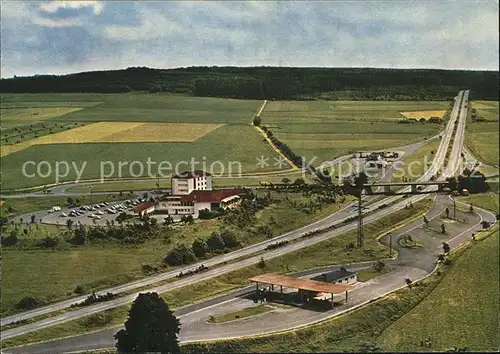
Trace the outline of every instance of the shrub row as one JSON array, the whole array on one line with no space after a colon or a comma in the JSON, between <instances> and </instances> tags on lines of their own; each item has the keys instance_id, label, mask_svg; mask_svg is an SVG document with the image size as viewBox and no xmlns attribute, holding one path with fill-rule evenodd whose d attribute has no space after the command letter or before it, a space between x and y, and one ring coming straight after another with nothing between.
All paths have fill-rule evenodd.
<instances>
[{"instance_id":1,"label":"shrub row","mask_svg":"<svg viewBox=\"0 0 500 354\"><path fill-rule=\"evenodd\" d=\"M182 272L182 271L175 277L180 278L187 277L207 270L210 269L202 264L197 268L194 270L190 270L186 272Z\"/></svg>"},{"instance_id":2,"label":"shrub row","mask_svg":"<svg viewBox=\"0 0 500 354\"><path fill-rule=\"evenodd\" d=\"M290 242L287 240L282 240L284 241L279 241L271 244L266 247L266 250L272 250L276 249L280 247L282 247L288 244Z\"/></svg>"},{"instance_id":3,"label":"shrub row","mask_svg":"<svg viewBox=\"0 0 500 354\"><path fill-rule=\"evenodd\" d=\"M107 294L99 295L94 293L96 292L94 292L88 296L85 300L81 302L76 304L72 304L71 307L78 307L87 306L91 305L95 303L103 302L111 300L117 297L117 295L110 292L105 293Z\"/></svg>"}]
</instances>

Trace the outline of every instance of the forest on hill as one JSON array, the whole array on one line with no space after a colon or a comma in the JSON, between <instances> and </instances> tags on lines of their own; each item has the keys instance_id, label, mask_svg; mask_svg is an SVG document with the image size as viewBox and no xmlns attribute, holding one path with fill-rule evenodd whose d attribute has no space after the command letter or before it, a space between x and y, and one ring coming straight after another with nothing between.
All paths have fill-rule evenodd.
<instances>
[{"instance_id":1,"label":"forest on hill","mask_svg":"<svg viewBox=\"0 0 500 354\"><path fill-rule=\"evenodd\" d=\"M0 93L92 92L99 93L115 93L137 91L181 93L197 96L261 99L296 99L301 100L322 99L427 100L449 100L461 89L471 89L472 99L495 100L499 99L499 71L475 71L453 70L417 69L336 68L259 67L194 67L170 69L153 69L145 67L132 67L122 70L85 72L65 75L37 75L29 77L17 77L0 80Z\"/></svg>"}]
</instances>

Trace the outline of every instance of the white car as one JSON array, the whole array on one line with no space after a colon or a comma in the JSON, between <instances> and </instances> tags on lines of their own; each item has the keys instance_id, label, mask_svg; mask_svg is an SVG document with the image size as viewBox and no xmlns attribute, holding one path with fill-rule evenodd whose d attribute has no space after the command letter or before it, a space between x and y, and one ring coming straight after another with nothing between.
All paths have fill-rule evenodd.
<instances>
[{"instance_id":1,"label":"white car","mask_svg":"<svg viewBox=\"0 0 500 354\"><path fill-rule=\"evenodd\" d=\"M96 216L96 215L92 213L93 214L89 214L88 217L93 218L97 217Z\"/></svg>"},{"instance_id":2,"label":"white car","mask_svg":"<svg viewBox=\"0 0 500 354\"><path fill-rule=\"evenodd\" d=\"M67 214L66 213L62 213L61 212L60 217L67 217Z\"/></svg>"},{"instance_id":3,"label":"white car","mask_svg":"<svg viewBox=\"0 0 500 354\"><path fill-rule=\"evenodd\" d=\"M97 215L96 214L95 219L101 219L101 216Z\"/></svg>"},{"instance_id":4,"label":"white car","mask_svg":"<svg viewBox=\"0 0 500 354\"><path fill-rule=\"evenodd\" d=\"M97 210L96 215L104 215L104 212L102 211L98 211Z\"/></svg>"}]
</instances>

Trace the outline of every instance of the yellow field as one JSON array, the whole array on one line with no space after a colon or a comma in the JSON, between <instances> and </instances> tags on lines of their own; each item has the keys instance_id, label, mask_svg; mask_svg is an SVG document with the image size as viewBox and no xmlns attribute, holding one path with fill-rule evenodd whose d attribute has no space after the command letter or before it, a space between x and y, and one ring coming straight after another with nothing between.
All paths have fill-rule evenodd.
<instances>
[{"instance_id":1,"label":"yellow field","mask_svg":"<svg viewBox=\"0 0 500 354\"><path fill-rule=\"evenodd\" d=\"M224 124L170 123L151 123L129 122L99 122L41 137L13 145L2 146L0 154L2 157L11 153L23 150L34 145L79 143L112 142L192 142L198 139L224 125Z\"/></svg>"},{"instance_id":2,"label":"yellow field","mask_svg":"<svg viewBox=\"0 0 500 354\"><path fill-rule=\"evenodd\" d=\"M446 111L444 110L429 110L425 111L420 111L402 112L398 112L407 118L413 118L418 120L422 118L426 119L426 120L432 117L436 117L443 118L444 115Z\"/></svg>"},{"instance_id":3,"label":"yellow field","mask_svg":"<svg viewBox=\"0 0 500 354\"><path fill-rule=\"evenodd\" d=\"M1 112L2 128L4 129L9 127L13 127L37 122L38 121L56 117L83 109L84 108L68 107L42 107L38 108L22 108L2 109Z\"/></svg>"},{"instance_id":4,"label":"yellow field","mask_svg":"<svg viewBox=\"0 0 500 354\"><path fill-rule=\"evenodd\" d=\"M139 126L117 132L106 136L96 141L105 142L192 142L202 137L225 124L208 124L186 123L144 123Z\"/></svg>"}]
</instances>

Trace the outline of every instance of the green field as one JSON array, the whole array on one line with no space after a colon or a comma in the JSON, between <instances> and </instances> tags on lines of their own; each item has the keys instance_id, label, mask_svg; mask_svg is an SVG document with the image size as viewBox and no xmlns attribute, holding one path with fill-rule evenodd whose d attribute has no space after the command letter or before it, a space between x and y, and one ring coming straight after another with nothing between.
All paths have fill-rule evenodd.
<instances>
[{"instance_id":1,"label":"green field","mask_svg":"<svg viewBox=\"0 0 500 354\"><path fill-rule=\"evenodd\" d=\"M428 142L419 148L414 154L407 156L403 157L403 164L400 169L394 171L392 179L394 181L401 181L403 177L411 180L415 180L422 175L423 175L427 168L432 162L435 153L440 143L440 140L433 140Z\"/></svg>"},{"instance_id":2,"label":"green field","mask_svg":"<svg viewBox=\"0 0 500 354\"><path fill-rule=\"evenodd\" d=\"M468 121L466 127L465 143L468 149L482 162L492 165L499 165L499 128L498 124L499 114L499 103L492 101L474 101L471 105L472 108L477 110L480 117L485 118L488 122L473 122L470 118Z\"/></svg>"},{"instance_id":3,"label":"green field","mask_svg":"<svg viewBox=\"0 0 500 354\"><path fill-rule=\"evenodd\" d=\"M471 202L473 206L476 206L499 213L500 212L498 192L493 192L489 193L486 193L471 195L467 197L461 197L457 199L464 203L471 204Z\"/></svg>"},{"instance_id":4,"label":"green field","mask_svg":"<svg viewBox=\"0 0 500 354\"><path fill-rule=\"evenodd\" d=\"M45 237L46 228L36 230L34 225L21 228L30 228L27 236L20 236L20 246L3 247L2 254L3 259L2 268L2 315L15 312L15 305L19 299L28 294L37 298L43 303L47 303L74 296L73 291L77 285L81 285L87 290L103 288L144 277L141 265L147 263L159 266L169 250L180 243L191 244L197 237L208 237L213 231L217 231L222 227L233 230L244 246L267 239L264 234L257 232L259 226L268 224L274 236L287 232L323 218L349 203L351 199L346 199L344 203L327 205L311 214L307 214L290 206L285 200L286 197L298 203L308 202L310 198L297 193L279 194L272 191L272 197L283 201L278 204L273 204L257 213L255 224L243 229L216 219L210 220L200 220L194 224L168 231L158 237L136 246L127 246L112 241L100 243L87 243L83 246L75 247L63 243L55 250L38 249L30 247L35 239ZM50 234L64 232L65 226L60 229L53 227ZM50 197L42 209L47 205L52 206L55 200ZM37 198L38 205L43 202ZM39 267L41 261L44 267Z\"/></svg>"},{"instance_id":5,"label":"green field","mask_svg":"<svg viewBox=\"0 0 500 354\"><path fill-rule=\"evenodd\" d=\"M151 170L152 177L158 173L158 164L163 161L169 161L171 166L164 164L163 175L172 172L180 161L190 162L192 157L197 163L194 167L200 169L208 169L215 173L232 173L276 170L281 169L272 163L276 153L249 124L253 116L262 102L255 100L243 100L189 97L174 95L132 93L103 95L97 94L46 94L2 95L2 104L7 107L14 124L15 110L20 115L25 114L27 107L59 107L60 109L78 107L83 108L60 116L42 119L46 127L63 124L72 126L96 122L141 122L184 123L224 123L225 125L191 142L168 142L168 135L164 142L154 143L137 142L123 143L90 143L23 146L23 150L13 152L2 157L2 186L4 190L42 185L50 185L56 181L53 174L45 178L39 176L32 178L23 176L21 168L25 161L46 161L54 165L56 161L76 162L79 166L87 162L82 179L100 178L101 161L110 161L105 166L115 165L115 172L112 178L122 178L148 175L147 162L149 157L154 163ZM131 163L135 161L143 164L143 172L136 166L132 171L125 165L120 169L118 163L123 162ZM257 158L261 156L271 158L271 164L263 168L256 166ZM76 174L73 169L67 176L61 178L59 182L75 180ZM21 124L19 130L23 133L35 128ZM188 168L188 164L180 164L177 169L184 170ZM3 134L20 134L17 130ZM35 121L29 121L34 124L43 124ZM27 135L22 139L26 140L31 135ZM280 168L290 168L286 165ZM109 167L105 172L111 172Z\"/></svg>"},{"instance_id":6,"label":"green field","mask_svg":"<svg viewBox=\"0 0 500 354\"><path fill-rule=\"evenodd\" d=\"M499 101L471 101L471 108L476 110L478 115L483 118L489 121L497 121L498 123L499 117Z\"/></svg>"},{"instance_id":7,"label":"green field","mask_svg":"<svg viewBox=\"0 0 500 354\"><path fill-rule=\"evenodd\" d=\"M250 307L246 308L242 310L231 313L226 314L215 317L213 323L223 323L254 316L274 310L274 307L268 305L264 305L263 304Z\"/></svg>"},{"instance_id":8,"label":"green field","mask_svg":"<svg viewBox=\"0 0 500 354\"><path fill-rule=\"evenodd\" d=\"M423 140L438 133L442 126L438 124L423 123L419 124L399 124L398 121L405 119L399 112L404 111L415 111L447 109L449 104L445 102L390 102L368 101L274 101L268 103L262 114L262 124L270 128L277 137L292 148L295 153L305 157L309 161L317 157L313 164L317 165L323 161L332 159L339 156L359 151L380 149L396 147Z\"/></svg>"},{"instance_id":9,"label":"green field","mask_svg":"<svg viewBox=\"0 0 500 354\"><path fill-rule=\"evenodd\" d=\"M431 337L433 351L440 351L455 347L466 347L472 351L496 351L499 347L499 302L500 294L498 282L499 276L498 260L499 256L499 235L498 230L495 234L461 256L453 267L443 280L425 300L385 330L377 340L378 345L388 351L419 351L424 349L420 347L420 340ZM429 320L429 314L432 314L432 320Z\"/></svg>"}]
</instances>

